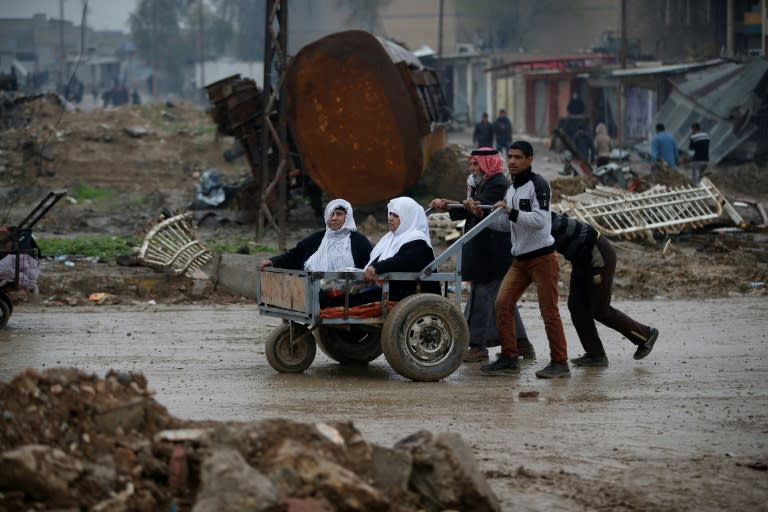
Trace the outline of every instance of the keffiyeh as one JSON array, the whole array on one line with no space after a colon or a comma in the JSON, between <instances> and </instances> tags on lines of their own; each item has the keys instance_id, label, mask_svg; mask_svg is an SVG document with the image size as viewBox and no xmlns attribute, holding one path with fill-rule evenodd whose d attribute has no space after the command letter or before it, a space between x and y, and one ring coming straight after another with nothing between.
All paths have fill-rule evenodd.
<instances>
[{"instance_id":1,"label":"keffiyeh","mask_svg":"<svg viewBox=\"0 0 768 512\"><path fill-rule=\"evenodd\" d=\"M471 152L469 159L477 161L486 179L491 177L496 174L503 172L503 160L497 151L489 147L481 147Z\"/></svg>"}]
</instances>

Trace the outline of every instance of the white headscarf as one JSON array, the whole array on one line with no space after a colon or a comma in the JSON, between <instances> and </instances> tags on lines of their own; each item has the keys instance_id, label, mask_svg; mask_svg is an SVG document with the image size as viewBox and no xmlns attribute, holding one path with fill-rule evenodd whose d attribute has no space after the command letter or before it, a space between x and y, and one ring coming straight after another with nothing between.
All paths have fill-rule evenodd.
<instances>
[{"instance_id":1,"label":"white headscarf","mask_svg":"<svg viewBox=\"0 0 768 512\"><path fill-rule=\"evenodd\" d=\"M410 197L398 197L388 202L388 213L396 213L400 219L400 224L394 233L390 230L376 245L372 251L370 259L366 266L377 260L385 260L395 255L404 244L417 240L423 240L432 248L428 227L427 218L423 208Z\"/></svg>"},{"instance_id":2,"label":"white headscarf","mask_svg":"<svg viewBox=\"0 0 768 512\"><path fill-rule=\"evenodd\" d=\"M354 266L354 259L352 255L350 233L357 230L353 215L353 210L350 203L342 199L334 199L325 207L324 218L326 224L326 230L320 245L315 253L308 258L304 265L305 270L331 272ZM346 210L345 222L339 230L333 231L327 224L335 209L342 207Z\"/></svg>"}]
</instances>

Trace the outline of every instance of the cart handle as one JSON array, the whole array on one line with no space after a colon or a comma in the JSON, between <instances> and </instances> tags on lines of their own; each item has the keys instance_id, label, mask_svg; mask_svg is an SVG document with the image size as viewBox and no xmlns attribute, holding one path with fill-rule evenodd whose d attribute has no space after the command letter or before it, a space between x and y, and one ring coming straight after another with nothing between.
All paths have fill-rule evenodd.
<instances>
[{"instance_id":1,"label":"cart handle","mask_svg":"<svg viewBox=\"0 0 768 512\"><path fill-rule=\"evenodd\" d=\"M19 224L16 228L18 230L30 229L67 193L67 189L58 189L50 192L40 202Z\"/></svg>"}]
</instances>

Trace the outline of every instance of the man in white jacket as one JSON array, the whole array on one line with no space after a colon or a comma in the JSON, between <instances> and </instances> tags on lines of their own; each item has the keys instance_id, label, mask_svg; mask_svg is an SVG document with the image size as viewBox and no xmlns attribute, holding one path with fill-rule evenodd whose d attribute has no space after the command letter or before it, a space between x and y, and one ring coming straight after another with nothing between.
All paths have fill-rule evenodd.
<instances>
[{"instance_id":1,"label":"man in white jacket","mask_svg":"<svg viewBox=\"0 0 768 512\"><path fill-rule=\"evenodd\" d=\"M550 364L536 372L537 377L543 378L570 377L565 335L558 307L558 290L559 266L555 250L554 239L551 233L551 216L550 211L551 189L547 180L532 171L533 147L526 141L518 140L511 145L508 154L508 165L512 181L504 200L496 203L496 207L505 209L508 218L501 218L492 228L511 232L511 240L513 261L502 281L496 301L497 324L502 348L497 360L481 367L483 373L489 375L509 375L519 372L518 359L519 354L515 326L515 311L517 302L531 283L536 283L539 304L550 348Z\"/></svg>"}]
</instances>

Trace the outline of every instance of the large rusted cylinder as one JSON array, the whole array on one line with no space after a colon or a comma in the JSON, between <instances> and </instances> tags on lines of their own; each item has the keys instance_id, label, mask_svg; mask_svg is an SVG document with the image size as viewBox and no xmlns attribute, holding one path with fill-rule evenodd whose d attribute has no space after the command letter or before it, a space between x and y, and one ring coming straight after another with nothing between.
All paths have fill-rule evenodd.
<instances>
[{"instance_id":1,"label":"large rusted cylinder","mask_svg":"<svg viewBox=\"0 0 768 512\"><path fill-rule=\"evenodd\" d=\"M284 99L287 109L287 120L305 171L329 196L345 198L354 204L367 204L397 196L419 179L432 153L445 145L445 131L441 123L447 120L447 111L435 72L423 69L415 56L402 48L363 31L347 31L327 36L303 48L290 63L287 73Z\"/></svg>"}]
</instances>

